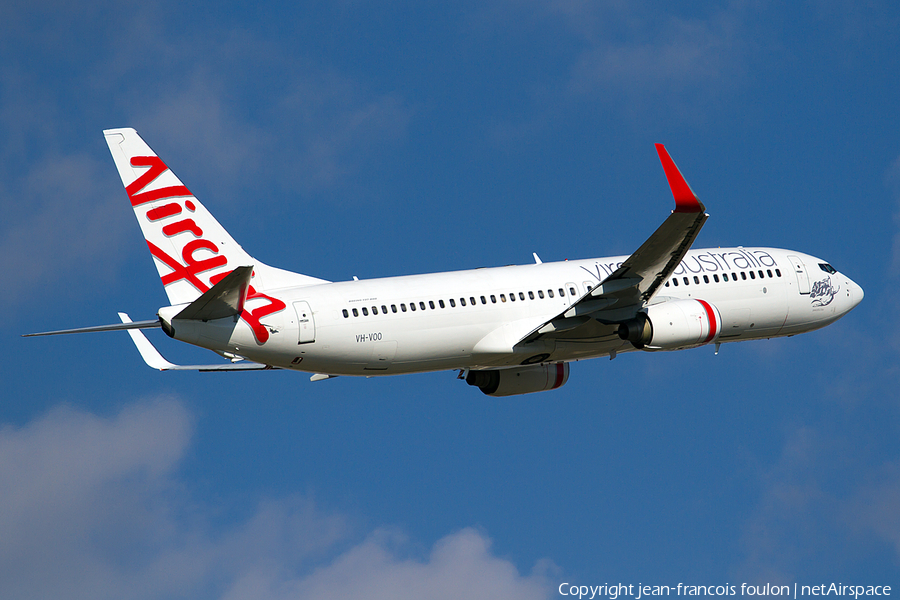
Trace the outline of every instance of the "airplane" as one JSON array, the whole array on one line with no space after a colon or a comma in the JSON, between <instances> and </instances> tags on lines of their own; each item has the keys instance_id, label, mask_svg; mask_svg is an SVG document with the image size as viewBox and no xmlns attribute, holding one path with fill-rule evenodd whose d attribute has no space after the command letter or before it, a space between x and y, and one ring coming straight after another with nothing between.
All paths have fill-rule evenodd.
<instances>
[{"instance_id":1,"label":"airplane","mask_svg":"<svg viewBox=\"0 0 900 600\"><path fill-rule=\"evenodd\" d=\"M637 351L671 351L727 343L796 335L824 327L845 315L863 299L863 288L820 258L792 250L752 247L690 249L709 215L661 143L655 146L675 202L675 209L632 255L543 263L535 252L533 264L340 282L333 282L264 265L245 251L132 128L104 130L105 138L171 304L159 309L156 319L134 322L123 312L118 324L31 334L27 336L118 330L127 330L145 362L154 369L213 371L285 369L311 373L312 382L340 376L379 376L458 369L460 378L489 396L507 396L556 389L568 382L570 362ZM214 351L231 362L208 365L176 365L163 358L141 330L160 327L169 337Z\"/></svg>"}]
</instances>

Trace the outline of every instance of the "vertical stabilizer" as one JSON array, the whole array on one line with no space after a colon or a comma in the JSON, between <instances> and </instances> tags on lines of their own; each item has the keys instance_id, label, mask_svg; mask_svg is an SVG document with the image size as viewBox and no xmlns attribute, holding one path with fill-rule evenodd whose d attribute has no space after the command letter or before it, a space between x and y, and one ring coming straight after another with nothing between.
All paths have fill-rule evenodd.
<instances>
[{"instance_id":1,"label":"vertical stabilizer","mask_svg":"<svg viewBox=\"0 0 900 600\"><path fill-rule=\"evenodd\" d=\"M104 130L106 140L170 301L173 305L192 302L237 267L253 266L252 286L257 293L278 288L318 284L326 281L267 266L252 259L132 128Z\"/></svg>"}]
</instances>

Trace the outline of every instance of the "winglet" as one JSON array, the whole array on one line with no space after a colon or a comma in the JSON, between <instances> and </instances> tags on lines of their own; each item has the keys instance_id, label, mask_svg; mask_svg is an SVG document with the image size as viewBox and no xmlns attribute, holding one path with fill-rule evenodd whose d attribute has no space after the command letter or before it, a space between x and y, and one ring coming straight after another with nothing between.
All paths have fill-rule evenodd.
<instances>
[{"instance_id":1,"label":"winglet","mask_svg":"<svg viewBox=\"0 0 900 600\"><path fill-rule=\"evenodd\" d=\"M675 212L691 213L702 212L706 209L694 193L662 144L657 143L655 145L666 176L674 197L676 205Z\"/></svg>"}]
</instances>

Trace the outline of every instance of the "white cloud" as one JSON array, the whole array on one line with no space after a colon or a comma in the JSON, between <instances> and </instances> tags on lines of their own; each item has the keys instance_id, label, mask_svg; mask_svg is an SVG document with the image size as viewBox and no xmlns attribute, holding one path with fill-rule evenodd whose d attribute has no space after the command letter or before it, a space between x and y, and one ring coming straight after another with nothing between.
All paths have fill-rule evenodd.
<instances>
[{"instance_id":1,"label":"white cloud","mask_svg":"<svg viewBox=\"0 0 900 600\"><path fill-rule=\"evenodd\" d=\"M300 189L334 184L347 175L352 165L374 148L395 141L404 135L412 112L396 94L371 95L350 80L335 74L295 73L290 88L272 110L275 120L287 123L279 145L287 150L281 162L293 165L296 175L297 185Z\"/></svg>"},{"instance_id":2,"label":"white cloud","mask_svg":"<svg viewBox=\"0 0 900 600\"><path fill-rule=\"evenodd\" d=\"M843 507L843 518L856 530L871 533L891 545L900 559L900 498L900 461L895 461L881 466L857 492L852 500Z\"/></svg>"},{"instance_id":3,"label":"white cloud","mask_svg":"<svg viewBox=\"0 0 900 600\"><path fill-rule=\"evenodd\" d=\"M786 441L778 461L761 474L761 494L754 512L745 525L743 536L745 558L732 575L743 581L754 583L788 584L794 582L798 563L810 552L811 535L817 531L812 525L822 513L832 511L831 501L820 488L817 468L822 450L820 437L813 428L801 428L792 432Z\"/></svg>"},{"instance_id":4,"label":"white cloud","mask_svg":"<svg viewBox=\"0 0 900 600\"><path fill-rule=\"evenodd\" d=\"M724 101L749 85L759 69L770 68L759 58L770 55L778 49L777 31L757 26L765 6L736 2L708 7L665 5L637 2L574 0L501 0L486 5L476 25L482 34L493 39L502 31L518 44L522 39L537 40L535 45L553 47L555 70L533 83L528 110L513 114L491 130L499 144L519 143L547 130L561 117L589 105L589 111L614 114L639 124L640 131L659 126L657 120L688 122L695 126L705 123L730 103Z\"/></svg>"},{"instance_id":5,"label":"white cloud","mask_svg":"<svg viewBox=\"0 0 900 600\"><path fill-rule=\"evenodd\" d=\"M109 168L85 153L45 157L7 185L3 192L4 223L0 233L0 255L15 268L15 285L9 285L0 302L0 310L7 311L33 294L36 289L58 289L74 271L81 275L87 268L100 278L107 278L115 272L124 256L120 249L127 235L134 235L138 231L130 222L127 199L114 173L108 174Z\"/></svg>"},{"instance_id":6,"label":"white cloud","mask_svg":"<svg viewBox=\"0 0 900 600\"><path fill-rule=\"evenodd\" d=\"M343 184L366 161L371 161L371 151L403 138L413 111L398 93L375 91L329 65L300 53L296 49L249 32L195 29L186 38L169 32L159 22L160 16L142 11L132 18L135 26L116 31L115 54L101 57L99 70L116 75L96 82L98 87L125 98L126 125L138 127L152 148L156 138L176 146L195 173L202 173L216 185L257 189L256 177L275 178L295 192L306 192ZM167 65L169 76L161 81L158 77L159 62ZM119 81L130 81L124 92L114 89ZM132 37L132 29L141 31L138 43Z\"/></svg>"},{"instance_id":7,"label":"white cloud","mask_svg":"<svg viewBox=\"0 0 900 600\"><path fill-rule=\"evenodd\" d=\"M309 577L296 583L289 597L332 599L357 598L381 599L426 598L454 600L459 598L478 599L513 598L524 600L548 597L550 591L545 572L549 565L538 564L530 576L522 577L511 563L490 554L490 541L474 529L466 529L437 541L427 560L399 559L390 548L395 540L388 532L378 532L365 542L341 556L332 564L317 570Z\"/></svg>"},{"instance_id":8,"label":"white cloud","mask_svg":"<svg viewBox=\"0 0 900 600\"><path fill-rule=\"evenodd\" d=\"M530 18L524 20L525 26L537 29L536 36L547 26L547 17L563 24L577 44L569 85L572 92L595 94L611 87L618 91L645 92L650 90L694 88L699 85L720 88L743 71L747 43L744 23L746 7L740 3L732 3L698 15L696 10L690 10L691 16L681 16L677 8L660 11L658 5L635 2L595 2L587 0L533 0L529 2L501 2L502 11L494 6L494 17L514 26L523 24L523 19L508 19L508 11L530 14Z\"/></svg>"},{"instance_id":9,"label":"white cloud","mask_svg":"<svg viewBox=\"0 0 900 600\"><path fill-rule=\"evenodd\" d=\"M239 199L243 210L263 211L284 199L277 193L261 193L281 185L296 193L343 185L373 156L371 151L402 138L411 113L401 96L371 90L328 67L296 57L296 51L253 35L200 26L187 32L167 26L167 11L148 5L92 7L104 17L95 21L79 11L49 11L45 21L23 7L10 13L16 17L16 38L1 44L17 53L0 68L0 86L5 100L0 109L0 205L5 217L0 229L0 254L15 267L15 281L0 301L4 313L43 290L68 286L74 278L86 285L97 283L84 277L114 278L126 254L121 249L138 235L128 203L102 139L100 127L136 126L150 145L164 156L191 189L210 192L210 207ZM66 42L88 27L98 43L89 54L79 44L69 56ZM47 41L40 49L59 58L59 62L28 64L34 38ZM86 138L82 123L98 123L97 131ZM53 68L65 68L66 76L60 78ZM77 69L66 68L68 60L77 61Z\"/></svg>"},{"instance_id":10,"label":"white cloud","mask_svg":"<svg viewBox=\"0 0 900 600\"><path fill-rule=\"evenodd\" d=\"M4 426L0 433L0 597L21 599L57 597L102 599L177 597L267 600L287 598L457 598L526 599L550 597L546 563L541 563L525 577L507 560L493 554L486 535L468 528L439 540L427 556L420 556L401 534L379 529L355 546L349 541L353 534L344 516L324 513L308 500L297 496L261 501L252 517L225 525L212 525L221 519L221 508L192 497L189 484L179 479L178 467L188 450L194 421L182 404L171 398L127 407L112 417L101 417L70 408L60 408L21 427Z\"/></svg>"},{"instance_id":11,"label":"white cloud","mask_svg":"<svg viewBox=\"0 0 900 600\"><path fill-rule=\"evenodd\" d=\"M833 562L835 553L840 548L841 564L851 565L853 556L862 556L879 545L871 543L876 538L887 543L894 549L893 560L900 560L900 521L897 511L900 500L900 466L895 453L889 451L887 460L873 460L875 441L867 440L861 445L859 431L877 438L879 434L863 426L858 431L846 424L854 418L849 417L837 424L799 427L789 432L778 458L771 466L760 468L758 501L744 524L742 537L744 559L732 569L731 577L750 583L788 584L818 572L821 565Z\"/></svg>"},{"instance_id":12,"label":"white cloud","mask_svg":"<svg viewBox=\"0 0 900 600\"><path fill-rule=\"evenodd\" d=\"M163 400L147 405L128 408L108 420L63 407L22 428L4 427L0 432L0 552L0 596L11 598L67 597L84 598L125 597L129 586L127 572L134 568L130 563L146 561L147 546L159 543L158 532L164 531L171 517L159 501L168 493L167 475L181 457L189 439L191 426L189 417L178 403Z\"/></svg>"},{"instance_id":13,"label":"white cloud","mask_svg":"<svg viewBox=\"0 0 900 600\"><path fill-rule=\"evenodd\" d=\"M892 248L890 268L887 275L893 279L900 277L900 156L891 163L885 173L885 183L894 195L895 199L895 206L894 221L896 230L892 240Z\"/></svg>"}]
</instances>

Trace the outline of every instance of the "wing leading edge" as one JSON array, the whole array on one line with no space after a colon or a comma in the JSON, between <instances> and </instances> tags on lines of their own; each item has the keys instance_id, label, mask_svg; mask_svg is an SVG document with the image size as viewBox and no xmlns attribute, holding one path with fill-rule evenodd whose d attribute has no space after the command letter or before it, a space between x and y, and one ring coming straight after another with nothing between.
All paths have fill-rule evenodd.
<instances>
[{"instance_id":1,"label":"wing leading edge","mask_svg":"<svg viewBox=\"0 0 900 600\"><path fill-rule=\"evenodd\" d=\"M593 322L614 323L629 319L650 302L659 289L675 270L690 248L708 217L702 204L692 190L662 144L655 145L677 207L651 236L615 271L596 287L586 293L563 312L540 326L523 338L520 343L528 343L544 336L560 339L584 337L584 332L578 331Z\"/></svg>"}]
</instances>

